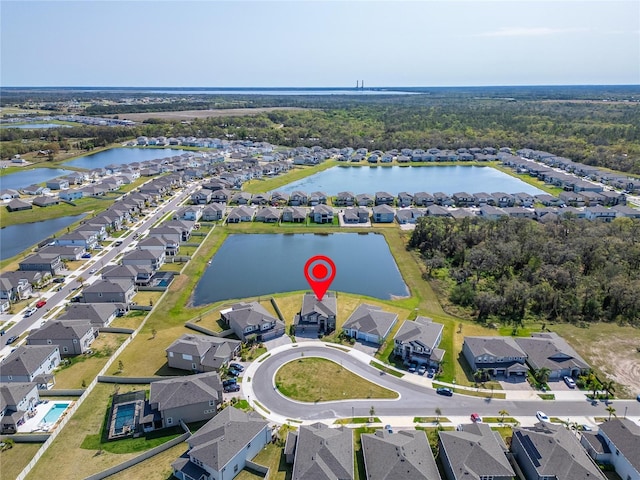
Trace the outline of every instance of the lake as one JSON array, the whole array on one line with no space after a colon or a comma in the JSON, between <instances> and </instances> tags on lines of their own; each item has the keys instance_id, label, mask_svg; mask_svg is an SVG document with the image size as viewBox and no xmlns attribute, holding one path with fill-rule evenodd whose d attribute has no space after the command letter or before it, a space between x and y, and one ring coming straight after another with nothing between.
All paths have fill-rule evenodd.
<instances>
[{"instance_id":1,"label":"lake","mask_svg":"<svg viewBox=\"0 0 640 480\"><path fill-rule=\"evenodd\" d=\"M160 148L133 148L123 147L121 148L115 148L88 155L77 159L64 162L67 165L90 170L96 168L100 168L112 164L126 164L170 157L180 155L188 151L182 149Z\"/></svg>"},{"instance_id":2,"label":"lake","mask_svg":"<svg viewBox=\"0 0 640 480\"><path fill-rule=\"evenodd\" d=\"M31 129L39 129L62 128L69 128L72 126L63 124L51 123L35 123L33 124L22 124L18 125L4 124L0 127L5 128Z\"/></svg>"},{"instance_id":3,"label":"lake","mask_svg":"<svg viewBox=\"0 0 640 480\"><path fill-rule=\"evenodd\" d=\"M376 167L362 166L336 166L284 186L277 190L289 193L298 190L308 193L320 191L332 196L343 191L349 191L356 194L383 191L396 195L403 191L413 193L424 191L429 193L440 192L451 194L458 192L465 192L469 193L484 192L488 193L497 192L514 193L523 192L533 195L545 193L541 190L511 176L490 167L468 166L410 166L406 167L396 166L380 166Z\"/></svg>"},{"instance_id":4,"label":"lake","mask_svg":"<svg viewBox=\"0 0 640 480\"><path fill-rule=\"evenodd\" d=\"M227 299L238 299L291 291L311 290L304 276L304 265L309 258L316 255L324 255L330 257L336 265L336 274L330 290L364 295L382 299L409 296L409 290L402 277L383 235L375 234L336 233L328 235L312 234L238 234L229 236L215 255L196 287L193 296L193 304L197 306Z\"/></svg>"},{"instance_id":5,"label":"lake","mask_svg":"<svg viewBox=\"0 0 640 480\"><path fill-rule=\"evenodd\" d=\"M22 252L55 234L57 232L79 220L86 214L68 216L49 220L45 220L37 222L13 225L0 229L0 260L12 257Z\"/></svg>"},{"instance_id":6,"label":"lake","mask_svg":"<svg viewBox=\"0 0 640 480\"><path fill-rule=\"evenodd\" d=\"M70 174L73 171L64 169L35 168L33 169L25 170L0 176L0 190L5 189L13 189L17 190L24 187L45 182L51 179Z\"/></svg>"}]
</instances>

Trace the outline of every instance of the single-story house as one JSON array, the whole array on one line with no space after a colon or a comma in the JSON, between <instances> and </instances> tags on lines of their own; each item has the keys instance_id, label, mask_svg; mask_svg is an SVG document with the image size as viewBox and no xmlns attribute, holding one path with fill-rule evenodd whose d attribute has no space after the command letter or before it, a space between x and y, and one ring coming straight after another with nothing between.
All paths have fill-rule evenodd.
<instances>
[{"instance_id":1,"label":"single-story house","mask_svg":"<svg viewBox=\"0 0 640 480\"><path fill-rule=\"evenodd\" d=\"M463 355L474 372L482 370L494 376L499 375L509 376L514 375L525 375L528 370L526 365L527 355L512 337L465 337L462 350Z\"/></svg>"},{"instance_id":2,"label":"single-story house","mask_svg":"<svg viewBox=\"0 0 640 480\"><path fill-rule=\"evenodd\" d=\"M342 327L345 334L355 339L377 344L382 344L389 333L398 320L398 315L390 312L386 312L379 307L367 304L360 304L345 322Z\"/></svg>"}]
</instances>

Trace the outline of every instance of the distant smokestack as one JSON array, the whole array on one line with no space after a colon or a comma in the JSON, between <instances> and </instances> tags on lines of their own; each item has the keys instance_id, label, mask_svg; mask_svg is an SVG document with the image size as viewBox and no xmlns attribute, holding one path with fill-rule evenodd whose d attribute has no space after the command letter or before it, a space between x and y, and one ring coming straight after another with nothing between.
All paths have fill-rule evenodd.
<instances>
[{"instance_id":1,"label":"distant smokestack","mask_svg":"<svg viewBox=\"0 0 640 480\"><path fill-rule=\"evenodd\" d=\"M359 87L359 82L357 79L356 85L356 89L360 88Z\"/></svg>"}]
</instances>

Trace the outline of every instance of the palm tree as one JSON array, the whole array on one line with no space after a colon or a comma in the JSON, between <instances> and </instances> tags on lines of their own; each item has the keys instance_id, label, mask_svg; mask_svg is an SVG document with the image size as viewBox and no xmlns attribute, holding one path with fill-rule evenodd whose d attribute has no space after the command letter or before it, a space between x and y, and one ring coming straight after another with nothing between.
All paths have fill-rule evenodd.
<instances>
[{"instance_id":1,"label":"palm tree","mask_svg":"<svg viewBox=\"0 0 640 480\"><path fill-rule=\"evenodd\" d=\"M608 401L610 394L612 397L612 395L615 391L615 382L610 380L608 381L604 381L601 385L602 391L603 389L606 393L606 397Z\"/></svg>"},{"instance_id":2,"label":"palm tree","mask_svg":"<svg viewBox=\"0 0 640 480\"><path fill-rule=\"evenodd\" d=\"M593 394L593 398L595 401L597 392L601 389L602 385L598 379L594 375L592 379L591 378L590 387L588 387L592 390Z\"/></svg>"},{"instance_id":3,"label":"palm tree","mask_svg":"<svg viewBox=\"0 0 640 480\"><path fill-rule=\"evenodd\" d=\"M440 425L440 416L442 415L442 411L441 411L440 407L436 407L435 409L436 419L436 424Z\"/></svg>"},{"instance_id":4,"label":"palm tree","mask_svg":"<svg viewBox=\"0 0 640 480\"><path fill-rule=\"evenodd\" d=\"M610 420L612 415L617 416L615 415L616 409L612 406L611 405L606 408L606 409L609 414L609 416L608 420Z\"/></svg>"},{"instance_id":5,"label":"palm tree","mask_svg":"<svg viewBox=\"0 0 640 480\"><path fill-rule=\"evenodd\" d=\"M550 375L551 371L550 369L546 367L542 367L536 371L534 376L537 381L542 384L547 383L548 380Z\"/></svg>"},{"instance_id":6,"label":"palm tree","mask_svg":"<svg viewBox=\"0 0 640 480\"><path fill-rule=\"evenodd\" d=\"M502 424L504 421L504 417L510 414L509 413L509 412L504 409L503 409L498 412L499 416L500 414L500 420Z\"/></svg>"},{"instance_id":7,"label":"palm tree","mask_svg":"<svg viewBox=\"0 0 640 480\"><path fill-rule=\"evenodd\" d=\"M369 409L370 417L369 421L372 423L374 420L375 410L374 406L371 406L370 411Z\"/></svg>"}]
</instances>

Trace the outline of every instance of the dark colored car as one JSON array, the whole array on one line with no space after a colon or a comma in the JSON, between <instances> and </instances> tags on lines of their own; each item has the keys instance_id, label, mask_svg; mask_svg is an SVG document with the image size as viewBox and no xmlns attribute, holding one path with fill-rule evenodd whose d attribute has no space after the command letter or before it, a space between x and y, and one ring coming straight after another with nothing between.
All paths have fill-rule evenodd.
<instances>
[{"instance_id":1,"label":"dark colored car","mask_svg":"<svg viewBox=\"0 0 640 480\"><path fill-rule=\"evenodd\" d=\"M240 390L240 386L237 384L230 384L223 387L224 392L228 393L233 392L237 392Z\"/></svg>"},{"instance_id":2,"label":"dark colored car","mask_svg":"<svg viewBox=\"0 0 640 480\"><path fill-rule=\"evenodd\" d=\"M88 259L92 257L93 256L89 253L86 253L82 255L81 258L86 259Z\"/></svg>"},{"instance_id":3,"label":"dark colored car","mask_svg":"<svg viewBox=\"0 0 640 480\"><path fill-rule=\"evenodd\" d=\"M436 393L441 394L439 395L451 396L453 395L453 391L451 389L443 387L441 387L436 389Z\"/></svg>"},{"instance_id":4,"label":"dark colored car","mask_svg":"<svg viewBox=\"0 0 640 480\"><path fill-rule=\"evenodd\" d=\"M234 377L240 376L241 372L235 369L231 368L228 369L228 374Z\"/></svg>"},{"instance_id":5,"label":"dark colored car","mask_svg":"<svg viewBox=\"0 0 640 480\"><path fill-rule=\"evenodd\" d=\"M409 364L408 372L413 373L415 373L417 368L417 363L413 362Z\"/></svg>"},{"instance_id":6,"label":"dark colored car","mask_svg":"<svg viewBox=\"0 0 640 480\"><path fill-rule=\"evenodd\" d=\"M223 381L223 386L225 387L229 385L236 384L237 384L237 379L235 378L230 378L232 379L227 379Z\"/></svg>"},{"instance_id":7,"label":"dark colored car","mask_svg":"<svg viewBox=\"0 0 640 480\"><path fill-rule=\"evenodd\" d=\"M237 363L231 363L230 362L229 367L237 370L241 372L244 371L244 367L241 365Z\"/></svg>"},{"instance_id":8,"label":"dark colored car","mask_svg":"<svg viewBox=\"0 0 640 480\"><path fill-rule=\"evenodd\" d=\"M11 336L6 342L7 345L9 345L15 342L19 337L17 336Z\"/></svg>"},{"instance_id":9,"label":"dark colored car","mask_svg":"<svg viewBox=\"0 0 640 480\"><path fill-rule=\"evenodd\" d=\"M53 279L53 282L56 283L64 283L65 279L64 277L57 277Z\"/></svg>"},{"instance_id":10,"label":"dark colored car","mask_svg":"<svg viewBox=\"0 0 640 480\"><path fill-rule=\"evenodd\" d=\"M123 242L119 240L114 243L114 244L116 247L121 246Z\"/></svg>"}]
</instances>

